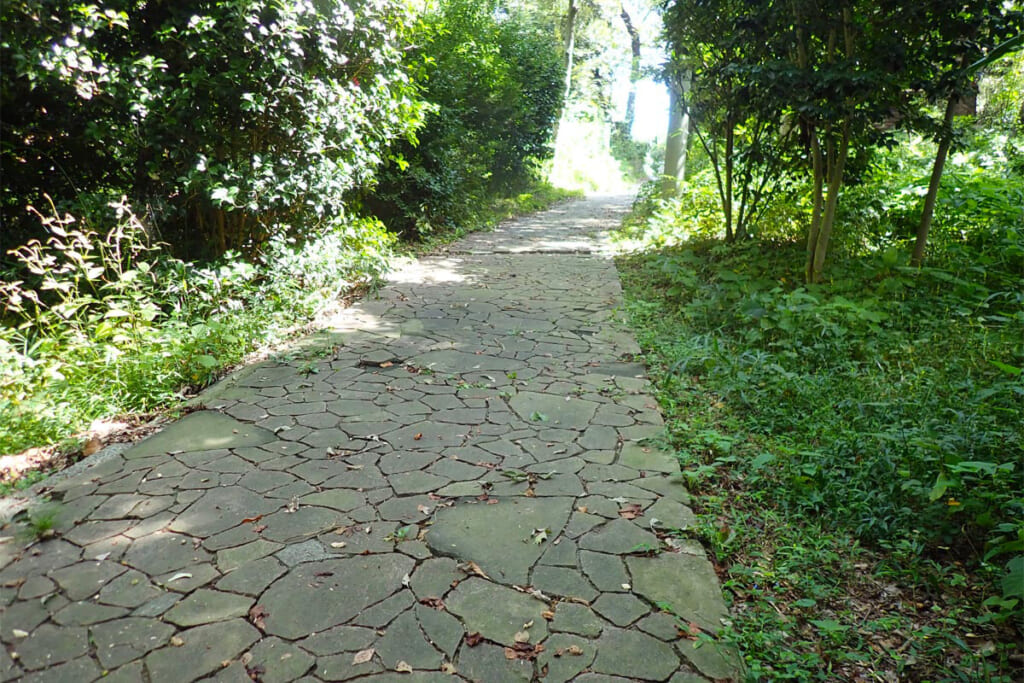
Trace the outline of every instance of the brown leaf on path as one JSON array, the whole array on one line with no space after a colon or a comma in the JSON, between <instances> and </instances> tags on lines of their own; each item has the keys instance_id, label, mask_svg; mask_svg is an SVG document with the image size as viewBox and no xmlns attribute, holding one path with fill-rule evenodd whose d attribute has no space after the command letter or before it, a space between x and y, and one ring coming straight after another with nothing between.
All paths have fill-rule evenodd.
<instances>
[{"instance_id":1,"label":"brown leaf on path","mask_svg":"<svg viewBox=\"0 0 1024 683\"><path fill-rule=\"evenodd\" d=\"M466 633L464 640L467 646L472 648L477 646L483 640L483 636L478 632Z\"/></svg>"},{"instance_id":2,"label":"brown leaf on path","mask_svg":"<svg viewBox=\"0 0 1024 683\"><path fill-rule=\"evenodd\" d=\"M561 657L565 655L577 656L581 656L583 654L583 650L579 646L575 645L570 646L565 648L560 648L555 651L554 656L557 657Z\"/></svg>"},{"instance_id":3,"label":"brown leaf on path","mask_svg":"<svg viewBox=\"0 0 1024 683\"><path fill-rule=\"evenodd\" d=\"M181 637L177 636L173 636L170 640L170 644L174 647L180 647L184 646L185 642Z\"/></svg>"},{"instance_id":4,"label":"brown leaf on path","mask_svg":"<svg viewBox=\"0 0 1024 683\"><path fill-rule=\"evenodd\" d=\"M248 615L250 621L255 626L262 631L266 629L265 618L270 615L266 608L262 605L255 605L249 610Z\"/></svg>"},{"instance_id":5,"label":"brown leaf on path","mask_svg":"<svg viewBox=\"0 0 1024 683\"><path fill-rule=\"evenodd\" d=\"M253 527L253 531L256 533L260 533L267 529L267 525L263 524Z\"/></svg>"},{"instance_id":6,"label":"brown leaf on path","mask_svg":"<svg viewBox=\"0 0 1024 683\"><path fill-rule=\"evenodd\" d=\"M622 506L619 511L620 517L629 520L635 519L643 514L641 505L634 503L629 503Z\"/></svg>"},{"instance_id":7,"label":"brown leaf on path","mask_svg":"<svg viewBox=\"0 0 1024 683\"><path fill-rule=\"evenodd\" d=\"M486 502L487 505L494 505L499 503L499 500L495 498L489 498Z\"/></svg>"},{"instance_id":8,"label":"brown leaf on path","mask_svg":"<svg viewBox=\"0 0 1024 683\"><path fill-rule=\"evenodd\" d=\"M258 521L262 519L264 515L260 514L254 517L246 518L242 519L242 523L253 523Z\"/></svg>"},{"instance_id":9,"label":"brown leaf on path","mask_svg":"<svg viewBox=\"0 0 1024 683\"><path fill-rule=\"evenodd\" d=\"M488 580L490 577L482 570L478 564L472 561L468 561L458 565L459 569L468 574L472 574Z\"/></svg>"},{"instance_id":10,"label":"brown leaf on path","mask_svg":"<svg viewBox=\"0 0 1024 683\"><path fill-rule=\"evenodd\" d=\"M441 598L435 597L425 597L427 598L419 599L419 603L437 610L444 610L445 606Z\"/></svg>"},{"instance_id":11,"label":"brown leaf on path","mask_svg":"<svg viewBox=\"0 0 1024 683\"><path fill-rule=\"evenodd\" d=\"M578 512L586 514L588 512L588 508L585 506L579 506L577 509Z\"/></svg>"},{"instance_id":12,"label":"brown leaf on path","mask_svg":"<svg viewBox=\"0 0 1024 683\"><path fill-rule=\"evenodd\" d=\"M417 440L421 440L423 438L423 434L422 433L418 433L414 435L413 439L419 441Z\"/></svg>"},{"instance_id":13,"label":"brown leaf on path","mask_svg":"<svg viewBox=\"0 0 1024 683\"><path fill-rule=\"evenodd\" d=\"M422 505L417 505L417 511L421 514L425 515L429 515L431 511L431 507L427 506L420 504Z\"/></svg>"},{"instance_id":14,"label":"brown leaf on path","mask_svg":"<svg viewBox=\"0 0 1024 683\"><path fill-rule=\"evenodd\" d=\"M526 497L536 497L536 493L532 487L526 489L523 494Z\"/></svg>"},{"instance_id":15,"label":"brown leaf on path","mask_svg":"<svg viewBox=\"0 0 1024 683\"><path fill-rule=\"evenodd\" d=\"M681 638L686 638L690 640L695 640L701 634L701 628L695 622L688 622L687 626L685 629L681 627L677 628L678 634Z\"/></svg>"},{"instance_id":16,"label":"brown leaf on path","mask_svg":"<svg viewBox=\"0 0 1024 683\"><path fill-rule=\"evenodd\" d=\"M528 643L517 643L512 647L506 647L504 650L505 658L511 660L518 660L531 661L535 660L537 656L545 650L545 646L541 644L532 645Z\"/></svg>"},{"instance_id":17,"label":"brown leaf on path","mask_svg":"<svg viewBox=\"0 0 1024 683\"><path fill-rule=\"evenodd\" d=\"M375 648L370 648L358 652L354 655L352 663L354 665L364 664L371 661L375 653Z\"/></svg>"},{"instance_id":18,"label":"brown leaf on path","mask_svg":"<svg viewBox=\"0 0 1024 683\"><path fill-rule=\"evenodd\" d=\"M391 367L395 364L391 361L387 361L380 364L379 367L383 368L387 368Z\"/></svg>"},{"instance_id":19,"label":"brown leaf on path","mask_svg":"<svg viewBox=\"0 0 1024 683\"><path fill-rule=\"evenodd\" d=\"M542 618L548 621L552 621L555 617L555 611L551 610L548 610L541 613Z\"/></svg>"},{"instance_id":20,"label":"brown leaf on path","mask_svg":"<svg viewBox=\"0 0 1024 683\"><path fill-rule=\"evenodd\" d=\"M413 673L413 669L411 665L404 661L400 661L396 664L395 671L401 673Z\"/></svg>"}]
</instances>

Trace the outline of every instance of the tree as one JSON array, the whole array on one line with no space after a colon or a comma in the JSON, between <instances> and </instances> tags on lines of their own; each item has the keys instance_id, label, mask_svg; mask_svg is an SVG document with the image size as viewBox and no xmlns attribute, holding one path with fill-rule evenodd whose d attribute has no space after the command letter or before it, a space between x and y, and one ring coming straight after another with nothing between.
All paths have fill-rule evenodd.
<instances>
[{"instance_id":1,"label":"tree","mask_svg":"<svg viewBox=\"0 0 1024 683\"><path fill-rule=\"evenodd\" d=\"M216 3L119 0L101 7L65 0L11 0L0 7L3 24L2 159L4 178L0 207L6 234L30 235L34 222L21 220L26 204L39 204L45 192L86 212L126 193L154 233L186 257L212 257L229 250L257 251L273 234L303 235L343 220L345 193L370 181L386 144L395 136L411 135L422 114L402 59L410 17L401 0L323 0L316 3L263 0L225 0Z\"/></svg>"}]
</instances>

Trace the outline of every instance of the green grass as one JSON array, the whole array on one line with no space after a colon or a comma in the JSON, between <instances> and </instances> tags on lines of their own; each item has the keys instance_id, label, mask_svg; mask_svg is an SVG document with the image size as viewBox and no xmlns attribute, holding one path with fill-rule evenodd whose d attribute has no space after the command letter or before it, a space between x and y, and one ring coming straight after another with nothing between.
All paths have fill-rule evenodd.
<instances>
[{"instance_id":1,"label":"green grass","mask_svg":"<svg viewBox=\"0 0 1024 683\"><path fill-rule=\"evenodd\" d=\"M1020 262L950 246L943 261L921 271L905 269L886 255L837 258L826 285L801 285L802 244L767 241L742 245L694 240L620 259L628 306L667 417L670 437L698 503L703 535L724 574L735 622L726 635L742 648L751 680L880 680L1012 680L1010 657L1019 648L1021 610L1006 570L1021 553L1024 534L1021 457L1024 452L1024 389L1019 372L1024 331Z\"/></svg>"}]
</instances>

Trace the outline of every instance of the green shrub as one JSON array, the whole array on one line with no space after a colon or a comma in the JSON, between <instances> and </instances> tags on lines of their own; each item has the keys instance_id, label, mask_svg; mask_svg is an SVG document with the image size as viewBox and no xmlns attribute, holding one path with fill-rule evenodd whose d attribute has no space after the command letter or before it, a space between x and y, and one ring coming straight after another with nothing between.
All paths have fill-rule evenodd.
<instances>
[{"instance_id":1,"label":"green shrub","mask_svg":"<svg viewBox=\"0 0 1024 683\"><path fill-rule=\"evenodd\" d=\"M4 88L0 97L4 118L0 156L6 175L0 195L0 212L5 228L0 254L39 234L35 223L23 215L25 205L41 206L44 194L62 198L76 216L105 205L111 193L129 195L133 206L144 207L145 224L181 256L212 258L233 250L251 253L275 234L301 235L342 215L344 194L369 182L385 145L396 136L410 135L423 113L402 60L410 14L400 0L285 2L236 0L214 3L132 3L121 0L101 6L61 0L11 1L0 6L5 35L0 50Z\"/></svg>"},{"instance_id":2,"label":"green shrub","mask_svg":"<svg viewBox=\"0 0 1024 683\"><path fill-rule=\"evenodd\" d=\"M423 14L414 39L417 49L409 54L409 61L420 65L421 96L433 106L415 142L400 142L391 148L390 162L380 171L377 188L363 196L364 213L381 218L391 229L407 237L420 238L478 218L478 209L492 197L521 193L534 179L539 162L550 156L550 138L560 108L564 76L554 32L525 11L501 8L495 3L466 0L451 0Z\"/></svg>"}]
</instances>

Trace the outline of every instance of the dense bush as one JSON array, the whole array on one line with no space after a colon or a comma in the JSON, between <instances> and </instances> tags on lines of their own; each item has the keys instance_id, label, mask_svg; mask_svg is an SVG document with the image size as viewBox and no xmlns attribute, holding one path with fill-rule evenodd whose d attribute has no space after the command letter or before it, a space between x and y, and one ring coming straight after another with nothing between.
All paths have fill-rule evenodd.
<instances>
[{"instance_id":1,"label":"dense bush","mask_svg":"<svg viewBox=\"0 0 1024 683\"><path fill-rule=\"evenodd\" d=\"M409 17L398 0L312 1L229 0L224 2L142 2L119 0L98 6L62 0L12 1L2 3L2 158L4 181L0 201L4 231L0 252L39 236L38 224L25 214L26 205L42 206L44 193L57 198L61 208L73 207L74 213L104 212L108 202L126 193L148 228L183 257L213 257L231 250L254 251L276 233L305 233L341 220L344 193L370 180L384 144L397 135L410 135L421 113L401 58Z\"/></svg>"},{"instance_id":2,"label":"dense bush","mask_svg":"<svg viewBox=\"0 0 1024 683\"><path fill-rule=\"evenodd\" d=\"M490 196L518 192L532 180L538 163L550 155L550 137L561 106L563 76L559 48L552 29L524 10L499 8L496 3L467 0L450 0L424 14L414 36L416 49L407 56L410 63L418 64L423 81L421 96L433 105L415 144L406 142L391 148L391 163L381 171L377 188L364 199L364 212L380 217L390 228L410 237L420 237L468 219Z\"/></svg>"},{"instance_id":3,"label":"dense bush","mask_svg":"<svg viewBox=\"0 0 1024 683\"><path fill-rule=\"evenodd\" d=\"M751 241L724 243L720 210L711 199L713 179L704 172L690 179L679 200L665 203L646 196L624 236L658 250L626 263L634 319L659 386L685 476L702 495L708 538L729 567L728 586L737 600L735 632L757 679L823 680L854 677L854 672L890 670L909 680L1010 680L990 676L1006 667L1005 648L978 655L962 643L972 629L1006 641L993 624L1020 623L1024 601L1024 306L1024 179L1010 162L1021 139L1005 133L975 129L969 147L952 156L940 191L929 267L909 267L906 245L913 238L934 147L916 137L873 157L843 200L842 231L827 284L804 284L798 257L807 247L798 234L807 217L795 187L789 202L776 200ZM910 632L906 657L877 648L876 635L898 627ZM870 597L871 584L892 580L916 602ZM932 623L920 621L921 604L931 604ZM868 619L863 602L878 610Z\"/></svg>"}]
</instances>

